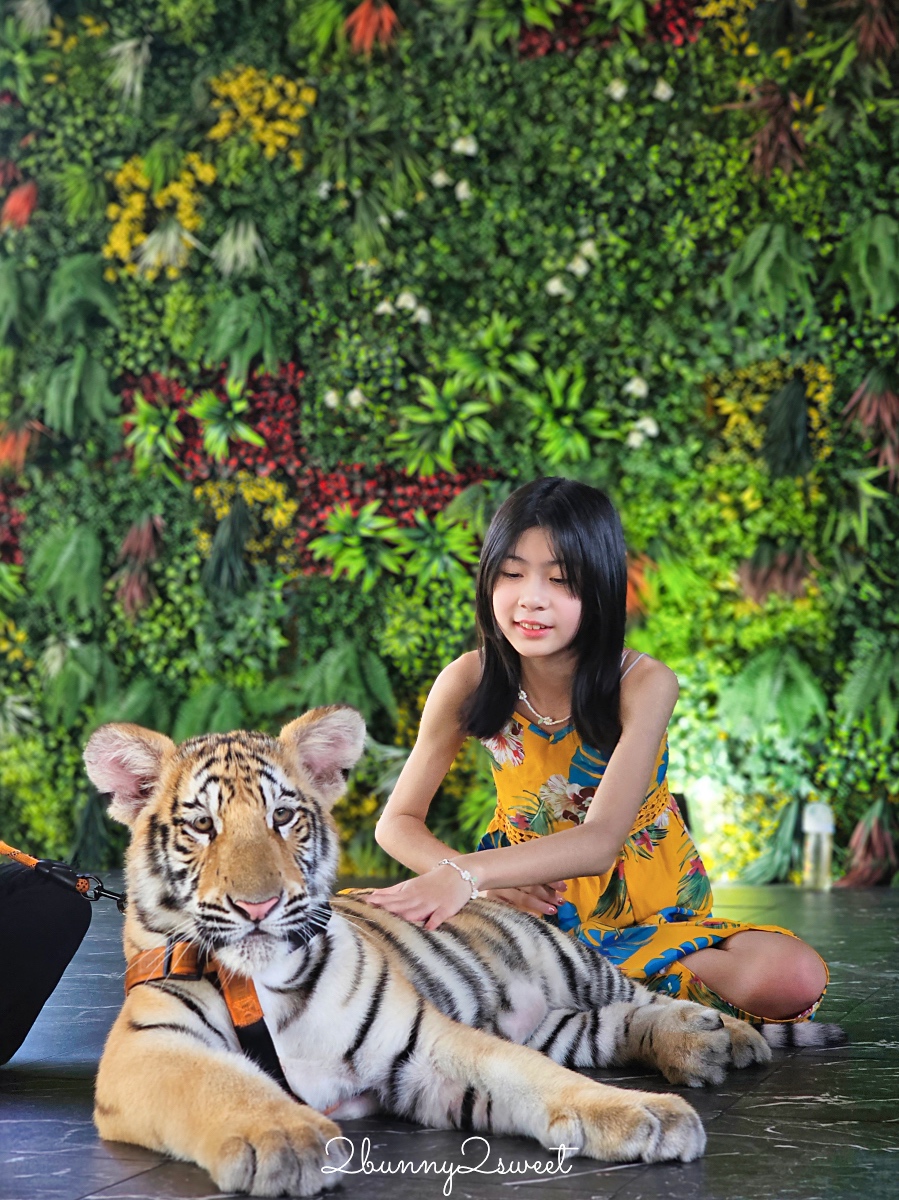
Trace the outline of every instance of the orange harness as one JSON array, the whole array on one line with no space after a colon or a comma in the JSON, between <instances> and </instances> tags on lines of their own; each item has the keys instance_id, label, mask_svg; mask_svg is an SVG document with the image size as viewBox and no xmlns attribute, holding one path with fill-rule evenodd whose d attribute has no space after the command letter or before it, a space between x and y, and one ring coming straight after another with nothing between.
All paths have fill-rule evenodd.
<instances>
[{"instance_id":1,"label":"orange harness","mask_svg":"<svg viewBox=\"0 0 899 1200\"><path fill-rule=\"evenodd\" d=\"M302 1101L288 1084L266 1023L253 981L236 975L224 969L213 956L205 956L193 942L177 942L172 938L163 946L139 952L128 960L125 976L125 996L136 986L158 980L198 981L208 977L223 996L242 1051L276 1081L291 1097Z\"/></svg>"},{"instance_id":2,"label":"orange harness","mask_svg":"<svg viewBox=\"0 0 899 1200\"><path fill-rule=\"evenodd\" d=\"M237 1032L263 1020L263 1012L252 980L233 975L221 968L214 957L202 956L195 943L169 941L165 946L139 952L128 961L125 976L125 996L137 985L156 980L177 979L196 981L208 976L221 992L225 1001L233 1024Z\"/></svg>"}]
</instances>

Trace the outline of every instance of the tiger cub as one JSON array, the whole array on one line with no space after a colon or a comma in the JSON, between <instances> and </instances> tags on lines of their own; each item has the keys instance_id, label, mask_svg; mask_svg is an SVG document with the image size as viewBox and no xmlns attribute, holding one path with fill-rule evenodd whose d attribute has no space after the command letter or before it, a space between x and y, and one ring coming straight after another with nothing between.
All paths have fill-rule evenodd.
<instances>
[{"instance_id":1,"label":"tiger cub","mask_svg":"<svg viewBox=\"0 0 899 1200\"><path fill-rule=\"evenodd\" d=\"M670 1000L632 983L601 957L544 922L493 900L474 900L437 931L426 932L351 895L332 897L339 843L329 811L363 748L364 724L357 711L346 707L317 708L287 725L277 738L255 733L212 734L176 745L165 736L133 725L111 724L96 730L84 752L88 773L99 791L112 794L110 815L131 826L124 947L128 960L177 938L214 955L223 972L252 979L287 1083L301 1106L242 1051L222 995L210 978L156 978L132 988L107 1040L97 1076L95 1122L102 1137L134 1143L201 1165L223 1191L261 1196L314 1194L340 1178L322 1171L339 1128L327 1115L360 1115L366 1094L391 1113L431 1126L530 1136L546 1147L573 1146L582 1154L607 1161L693 1160L704 1151L705 1133L695 1110L678 1096L609 1087L572 1071L637 1061L657 1068L674 1084L693 1086L721 1081L727 1066L767 1061L771 1050L751 1027L695 1004Z\"/></svg>"}]
</instances>

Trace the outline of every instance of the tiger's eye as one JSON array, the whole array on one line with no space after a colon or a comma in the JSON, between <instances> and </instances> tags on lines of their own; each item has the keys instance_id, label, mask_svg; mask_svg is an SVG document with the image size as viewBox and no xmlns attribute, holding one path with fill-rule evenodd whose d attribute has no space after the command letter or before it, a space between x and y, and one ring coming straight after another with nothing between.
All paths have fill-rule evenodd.
<instances>
[{"instance_id":1,"label":"tiger's eye","mask_svg":"<svg viewBox=\"0 0 899 1200\"><path fill-rule=\"evenodd\" d=\"M288 824L294 815L294 810L285 806L279 806L272 812L272 822L274 827L280 827Z\"/></svg>"},{"instance_id":2,"label":"tiger's eye","mask_svg":"<svg viewBox=\"0 0 899 1200\"><path fill-rule=\"evenodd\" d=\"M190 823L193 829L202 834L207 834L212 832L214 828L214 823L212 818L207 814L198 817Z\"/></svg>"}]
</instances>

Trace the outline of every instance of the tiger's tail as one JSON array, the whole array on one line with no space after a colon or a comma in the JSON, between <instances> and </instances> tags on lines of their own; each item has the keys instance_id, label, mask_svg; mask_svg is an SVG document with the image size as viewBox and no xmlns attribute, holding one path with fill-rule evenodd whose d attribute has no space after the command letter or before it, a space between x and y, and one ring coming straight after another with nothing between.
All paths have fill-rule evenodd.
<instances>
[{"instance_id":1,"label":"tiger's tail","mask_svg":"<svg viewBox=\"0 0 899 1200\"><path fill-rule=\"evenodd\" d=\"M844 1029L838 1024L804 1021L792 1023L765 1023L760 1026L760 1033L773 1048L813 1048L832 1047L846 1044L848 1038Z\"/></svg>"}]
</instances>

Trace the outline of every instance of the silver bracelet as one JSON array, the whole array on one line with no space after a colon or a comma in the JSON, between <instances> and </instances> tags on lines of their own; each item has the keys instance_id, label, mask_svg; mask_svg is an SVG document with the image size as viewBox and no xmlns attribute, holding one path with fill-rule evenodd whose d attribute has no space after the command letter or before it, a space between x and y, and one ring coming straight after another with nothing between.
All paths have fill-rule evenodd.
<instances>
[{"instance_id":1,"label":"silver bracelet","mask_svg":"<svg viewBox=\"0 0 899 1200\"><path fill-rule=\"evenodd\" d=\"M477 887L477 882L475 878L468 870L462 868L452 860L444 859L437 863L437 867L445 865L450 866L459 873L464 880L470 885L471 889L470 899L475 899L480 898L482 894Z\"/></svg>"}]
</instances>

